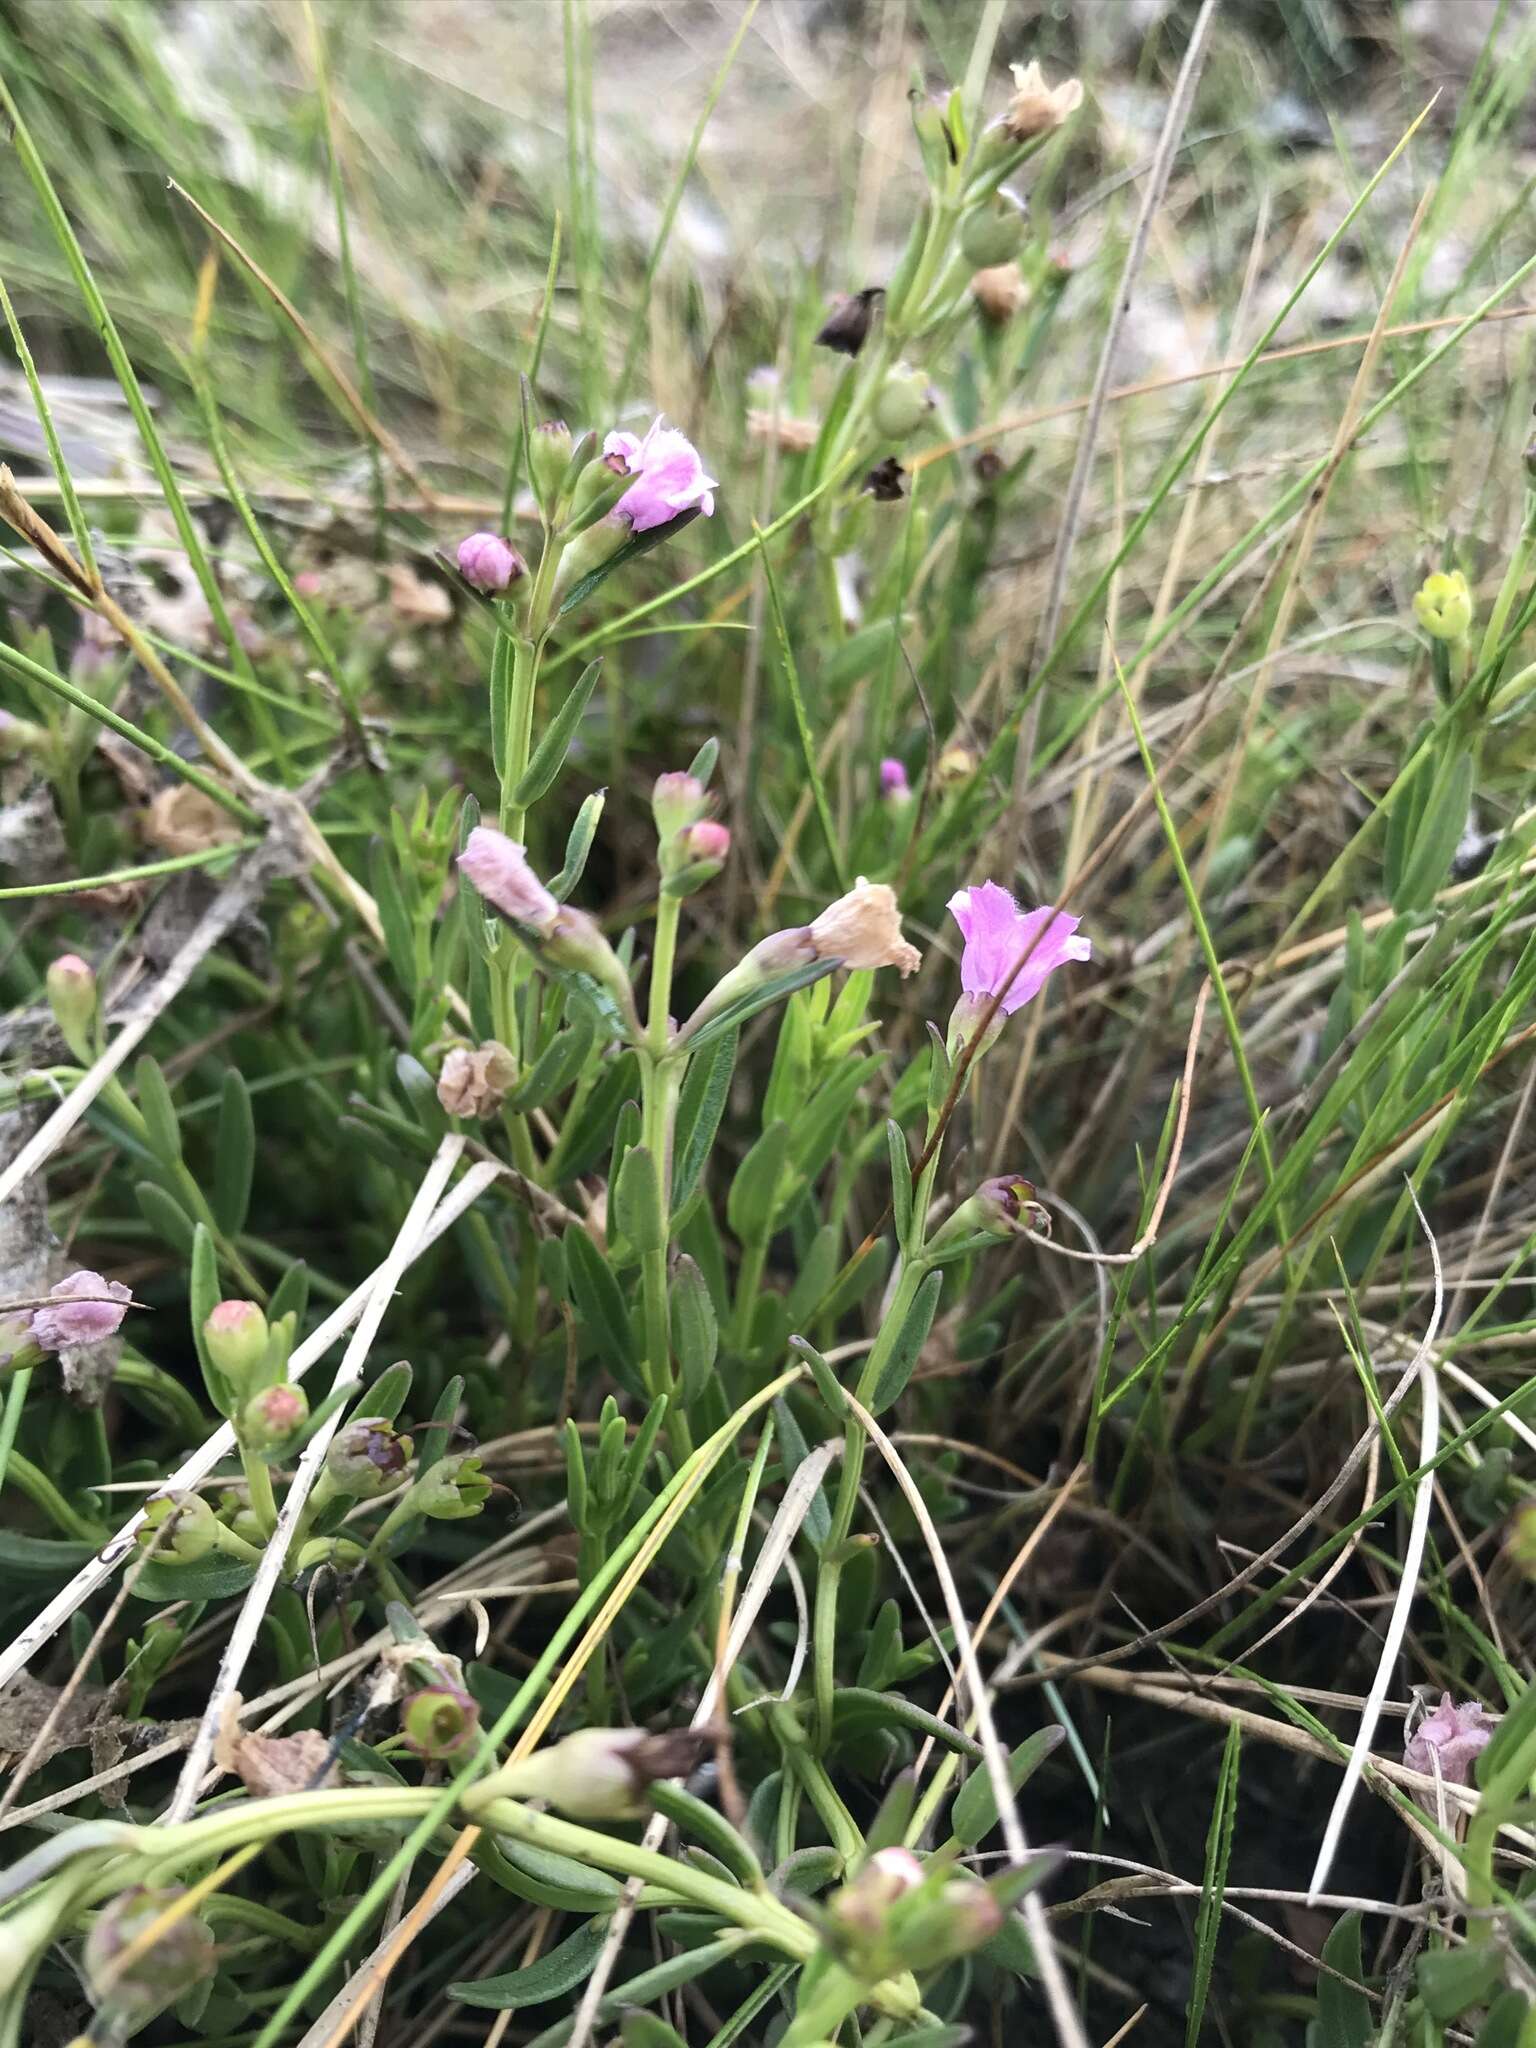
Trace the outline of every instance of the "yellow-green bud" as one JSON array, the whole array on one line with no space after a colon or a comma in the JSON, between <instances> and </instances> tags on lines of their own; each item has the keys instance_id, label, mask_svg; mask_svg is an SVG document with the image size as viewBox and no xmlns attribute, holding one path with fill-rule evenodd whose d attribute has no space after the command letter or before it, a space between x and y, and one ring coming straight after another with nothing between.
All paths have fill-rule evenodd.
<instances>
[{"instance_id":1,"label":"yellow-green bud","mask_svg":"<svg viewBox=\"0 0 1536 2048\"><path fill-rule=\"evenodd\" d=\"M411 1505L430 1519L468 1519L480 1512L489 1496L491 1483L479 1457L472 1454L457 1454L441 1458L415 1486Z\"/></svg>"},{"instance_id":2,"label":"yellow-green bud","mask_svg":"<svg viewBox=\"0 0 1536 2048\"><path fill-rule=\"evenodd\" d=\"M96 980L90 965L77 954L68 953L58 957L50 964L45 977L48 1002L65 1042L82 1064L90 1064L95 1056L94 1040L98 998Z\"/></svg>"},{"instance_id":3,"label":"yellow-green bud","mask_svg":"<svg viewBox=\"0 0 1536 2048\"><path fill-rule=\"evenodd\" d=\"M1437 572L1427 577L1413 599L1413 611L1419 624L1432 638L1444 642L1456 642L1466 638L1472 620L1472 599L1464 573L1457 571Z\"/></svg>"},{"instance_id":4,"label":"yellow-green bud","mask_svg":"<svg viewBox=\"0 0 1536 2048\"><path fill-rule=\"evenodd\" d=\"M551 506L560 489L572 453L573 439L570 428L562 421L548 421L536 427L531 438L528 454L530 474L535 494L546 508Z\"/></svg>"},{"instance_id":5,"label":"yellow-green bud","mask_svg":"<svg viewBox=\"0 0 1536 2048\"><path fill-rule=\"evenodd\" d=\"M930 409L929 387L926 372L901 362L888 373L875 399L873 413L876 429L883 438L899 441L907 439L922 424Z\"/></svg>"},{"instance_id":6,"label":"yellow-green bud","mask_svg":"<svg viewBox=\"0 0 1536 2048\"><path fill-rule=\"evenodd\" d=\"M709 1738L703 1731L679 1730L653 1736L637 1729L583 1729L502 1769L478 1784L465 1804L478 1807L499 1796L545 1799L569 1818L580 1820L619 1820L639 1818L649 1809L645 1795L651 1783L685 1775L694 1768Z\"/></svg>"},{"instance_id":7,"label":"yellow-green bud","mask_svg":"<svg viewBox=\"0 0 1536 2048\"><path fill-rule=\"evenodd\" d=\"M1001 188L967 214L961 228L961 247L969 265L978 270L1008 263L1017 257L1025 243L1027 212L1026 204L1017 194L1006 188Z\"/></svg>"},{"instance_id":8,"label":"yellow-green bud","mask_svg":"<svg viewBox=\"0 0 1536 2048\"><path fill-rule=\"evenodd\" d=\"M197 1561L219 1548L219 1523L213 1509L201 1495L191 1492L182 1492L153 1498L144 1509L145 1520L135 1539L142 1548L151 1548L162 1525L175 1520L170 1535L155 1546L155 1557L189 1563Z\"/></svg>"}]
</instances>

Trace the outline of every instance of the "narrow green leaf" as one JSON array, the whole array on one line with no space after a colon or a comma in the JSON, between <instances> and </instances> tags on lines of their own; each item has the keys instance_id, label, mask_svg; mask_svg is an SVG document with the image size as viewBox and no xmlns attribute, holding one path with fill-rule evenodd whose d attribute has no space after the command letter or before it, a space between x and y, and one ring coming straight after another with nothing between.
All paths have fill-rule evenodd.
<instances>
[{"instance_id":1,"label":"narrow green leaf","mask_svg":"<svg viewBox=\"0 0 1536 2048\"><path fill-rule=\"evenodd\" d=\"M579 1318L607 1367L625 1384L634 1385L638 1377L638 1353L631 1324L616 1277L584 1229L574 1223L563 1233L572 1293Z\"/></svg>"},{"instance_id":2,"label":"narrow green leaf","mask_svg":"<svg viewBox=\"0 0 1536 2048\"><path fill-rule=\"evenodd\" d=\"M912 1206L911 1165L905 1135L894 1120L887 1120L886 1133L890 1164L893 1216L898 1240L905 1245L911 1230Z\"/></svg>"},{"instance_id":3,"label":"narrow green leaf","mask_svg":"<svg viewBox=\"0 0 1536 2048\"><path fill-rule=\"evenodd\" d=\"M1235 1721L1229 1728L1223 1752L1207 1840L1205 1868L1196 1925L1194 1967L1187 2013L1186 2048L1198 2048L1220 1929L1235 1825L1241 1732Z\"/></svg>"},{"instance_id":4,"label":"narrow green leaf","mask_svg":"<svg viewBox=\"0 0 1536 2048\"><path fill-rule=\"evenodd\" d=\"M562 868L549 882L550 893L560 902L567 900L582 876L606 802L606 791L598 790L589 794L581 804L568 836Z\"/></svg>"},{"instance_id":5,"label":"narrow green leaf","mask_svg":"<svg viewBox=\"0 0 1536 2048\"><path fill-rule=\"evenodd\" d=\"M1318 1974L1318 2011L1316 2048L1370 2048L1376 2037L1370 2003L1364 1990L1360 1915L1350 1912L1338 1921L1324 1944L1320 1958L1341 1975Z\"/></svg>"},{"instance_id":6,"label":"narrow green leaf","mask_svg":"<svg viewBox=\"0 0 1536 2048\"><path fill-rule=\"evenodd\" d=\"M680 1096L675 1126L673 1202L674 1212L681 1210L698 1185L722 1117L737 1056L739 1040L737 1032L727 1030L708 1051L708 1058L691 1057Z\"/></svg>"},{"instance_id":7,"label":"narrow green leaf","mask_svg":"<svg viewBox=\"0 0 1536 2048\"><path fill-rule=\"evenodd\" d=\"M643 1254L664 1250L668 1239L668 1220L663 1207L660 1180L655 1159L647 1146L635 1143L626 1151L611 1190L614 1218L621 1235L637 1253Z\"/></svg>"},{"instance_id":8,"label":"narrow green leaf","mask_svg":"<svg viewBox=\"0 0 1536 2048\"><path fill-rule=\"evenodd\" d=\"M602 661L600 656L587 665L559 707L536 747L527 769L514 790L513 803L520 808L527 808L546 794L563 768L571 744L601 672Z\"/></svg>"},{"instance_id":9,"label":"narrow green leaf","mask_svg":"<svg viewBox=\"0 0 1536 2048\"><path fill-rule=\"evenodd\" d=\"M682 1402L687 1406L700 1398L711 1378L718 1350L718 1320L709 1288L696 1261L688 1254L680 1254L671 1269L670 1304L673 1347L680 1367Z\"/></svg>"},{"instance_id":10,"label":"narrow green leaf","mask_svg":"<svg viewBox=\"0 0 1536 2048\"><path fill-rule=\"evenodd\" d=\"M831 864L840 891L846 892L849 886L841 843L833 822L831 810L818 765L816 751L776 579L764 532L754 525L781 661L801 750L802 760Z\"/></svg>"},{"instance_id":11,"label":"narrow green leaf","mask_svg":"<svg viewBox=\"0 0 1536 2048\"><path fill-rule=\"evenodd\" d=\"M1436 2021L1447 2022L1455 2020L1470 2007L1484 2004L1503 1978L1504 1960L1496 1944L1484 1942L1458 1948L1425 1952L1419 1956L1416 1967L1418 1991L1427 2011Z\"/></svg>"},{"instance_id":12,"label":"narrow green leaf","mask_svg":"<svg viewBox=\"0 0 1536 2048\"><path fill-rule=\"evenodd\" d=\"M593 1919L540 1958L522 1968L481 1980L454 1982L448 1986L449 1997L471 2006L500 2010L512 2010L566 1996L585 1980L595 1965L606 1934L606 1921Z\"/></svg>"},{"instance_id":13,"label":"narrow green leaf","mask_svg":"<svg viewBox=\"0 0 1536 2048\"><path fill-rule=\"evenodd\" d=\"M135 1186L135 1195L142 1214L163 1240L182 1257L191 1257L194 1237L194 1222L176 1199L156 1182L142 1181Z\"/></svg>"},{"instance_id":14,"label":"narrow green leaf","mask_svg":"<svg viewBox=\"0 0 1536 2048\"><path fill-rule=\"evenodd\" d=\"M183 1155L178 1119L169 1089L159 1064L146 1054L137 1063L135 1070L136 1092L149 1143L157 1158L168 1171L173 1171L182 1161Z\"/></svg>"},{"instance_id":15,"label":"narrow green leaf","mask_svg":"<svg viewBox=\"0 0 1536 2048\"><path fill-rule=\"evenodd\" d=\"M780 976L774 977L737 999L703 1024L686 1041L687 1050L692 1056L775 1003L831 973L837 963L827 960L814 960Z\"/></svg>"},{"instance_id":16,"label":"narrow green leaf","mask_svg":"<svg viewBox=\"0 0 1536 2048\"><path fill-rule=\"evenodd\" d=\"M748 1152L733 1178L727 1201L727 1223L742 1244L756 1242L771 1232L778 1205L789 1150L790 1126L784 1121L771 1123Z\"/></svg>"},{"instance_id":17,"label":"narrow green leaf","mask_svg":"<svg viewBox=\"0 0 1536 2048\"><path fill-rule=\"evenodd\" d=\"M391 968L402 989L415 993L415 950L412 923L402 892L394 852L388 840L376 835L370 847L369 864L370 886L377 906Z\"/></svg>"},{"instance_id":18,"label":"narrow green leaf","mask_svg":"<svg viewBox=\"0 0 1536 2048\"><path fill-rule=\"evenodd\" d=\"M650 1802L677 1828L710 1851L741 1884L750 1887L761 1885L765 1874L749 1843L740 1835L723 1814L677 1785L663 1780L650 1786Z\"/></svg>"},{"instance_id":19,"label":"narrow green leaf","mask_svg":"<svg viewBox=\"0 0 1536 2048\"><path fill-rule=\"evenodd\" d=\"M596 1041L596 1030L591 1016L580 1016L567 1028L557 1032L527 1075L512 1091L507 1099L509 1107L519 1112L527 1112L540 1108L562 1092L574 1081Z\"/></svg>"},{"instance_id":20,"label":"narrow green leaf","mask_svg":"<svg viewBox=\"0 0 1536 2048\"><path fill-rule=\"evenodd\" d=\"M242 1074L234 1066L226 1069L221 1093L211 1205L216 1220L225 1237L234 1238L244 1227L248 1210L255 1159L255 1131L249 1091Z\"/></svg>"},{"instance_id":21,"label":"narrow green leaf","mask_svg":"<svg viewBox=\"0 0 1536 2048\"><path fill-rule=\"evenodd\" d=\"M975 1847L997 1823L999 1816L990 1774L985 1770L978 1770L969 1777L954 1800L950 1819L953 1836L967 1849ZM1011 1789L1016 1793L1030 1776L1065 1739L1065 1731L1059 1724L1052 1724L1038 1730L1015 1748L1008 1759L1008 1778Z\"/></svg>"},{"instance_id":22,"label":"narrow green leaf","mask_svg":"<svg viewBox=\"0 0 1536 2048\"><path fill-rule=\"evenodd\" d=\"M932 1271L921 1283L880 1377L870 1404L871 1412L877 1415L892 1404L905 1389L917 1362L932 1325L944 1277L940 1271Z\"/></svg>"}]
</instances>

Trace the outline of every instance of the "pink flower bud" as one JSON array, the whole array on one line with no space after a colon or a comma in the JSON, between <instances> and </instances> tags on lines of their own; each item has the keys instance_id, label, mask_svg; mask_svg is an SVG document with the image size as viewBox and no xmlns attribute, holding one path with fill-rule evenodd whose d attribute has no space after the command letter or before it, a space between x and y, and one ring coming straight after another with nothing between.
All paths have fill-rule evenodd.
<instances>
[{"instance_id":1,"label":"pink flower bud","mask_svg":"<svg viewBox=\"0 0 1536 2048\"><path fill-rule=\"evenodd\" d=\"M459 572L473 588L487 595L499 594L526 573L526 562L510 540L487 530L470 534L458 544L456 556Z\"/></svg>"},{"instance_id":2,"label":"pink flower bud","mask_svg":"<svg viewBox=\"0 0 1536 2048\"><path fill-rule=\"evenodd\" d=\"M260 1452L280 1450L295 1438L307 1420L310 1407L302 1388L284 1384L267 1387L253 1395L243 1409L240 1433L243 1441Z\"/></svg>"},{"instance_id":3,"label":"pink flower bud","mask_svg":"<svg viewBox=\"0 0 1536 2048\"><path fill-rule=\"evenodd\" d=\"M902 761L894 757L886 757L881 761L879 774L882 794L887 798L904 799L910 796L911 791L906 769Z\"/></svg>"},{"instance_id":4,"label":"pink flower bud","mask_svg":"<svg viewBox=\"0 0 1536 2048\"><path fill-rule=\"evenodd\" d=\"M553 931L561 907L528 865L524 847L493 827L477 826L470 834L464 850L458 857L458 866L483 898L509 918L528 926L546 939Z\"/></svg>"},{"instance_id":5,"label":"pink flower bud","mask_svg":"<svg viewBox=\"0 0 1536 2048\"><path fill-rule=\"evenodd\" d=\"M98 1001L96 978L89 964L76 954L68 953L55 959L48 968L45 980L48 1002L66 1044L84 1064L93 1058L93 1043Z\"/></svg>"},{"instance_id":6,"label":"pink flower bud","mask_svg":"<svg viewBox=\"0 0 1536 2048\"><path fill-rule=\"evenodd\" d=\"M707 801L705 787L694 775L682 771L670 771L658 776L652 792L652 812L659 838L668 839L700 819Z\"/></svg>"},{"instance_id":7,"label":"pink flower bud","mask_svg":"<svg viewBox=\"0 0 1536 2048\"><path fill-rule=\"evenodd\" d=\"M730 851L731 837L729 829L719 821L702 820L687 829L681 836L681 846L689 861L723 863Z\"/></svg>"},{"instance_id":8,"label":"pink flower bud","mask_svg":"<svg viewBox=\"0 0 1536 2048\"><path fill-rule=\"evenodd\" d=\"M132 1291L120 1282L109 1282L93 1270L78 1270L50 1289L49 1305L37 1309L31 1315L30 1336L43 1351L55 1352L63 1348L90 1345L113 1335L122 1323Z\"/></svg>"},{"instance_id":9,"label":"pink flower bud","mask_svg":"<svg viewBox=\"0 0 1536 2048\"><path fill-rule=\"evenodd\" d=\"M232 1299L218 1303L205 1320L203 1334L206 1350L218 1372L231 1382L236 1391L243 1389L248 1377L260 1367L266 1355L269 1339L268 1323L260 1307L252 1301Z\"/></svg>"}]
</instances>

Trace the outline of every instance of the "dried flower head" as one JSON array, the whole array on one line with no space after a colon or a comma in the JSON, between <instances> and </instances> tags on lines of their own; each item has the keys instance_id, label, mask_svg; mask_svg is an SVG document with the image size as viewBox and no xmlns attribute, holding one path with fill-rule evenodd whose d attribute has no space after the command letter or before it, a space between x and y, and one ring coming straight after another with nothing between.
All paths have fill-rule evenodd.
<instances>
[{"instance_id":1,"label":"dried flower head","mask_svg":"<svg viewBox=\"0 0 1536 2048\"><path fill-rule=\"evenodd\" d=\"M30 1337L45 1352L97 1343L114 1334L120 1326L132 1297L130 1288L119 1282L109 1281L94 1271L82 1268L50 1288L48 1305L32 1311Z\"/></svg>"},{"instance_id":2,"label":"dried flower head","mask_svg":"<svg viewBox=\"0 0 1536 2048\"><path fill-rule=\"evenodd\" d=\"M240 837L240 825L221 807L201 791L181 783L159 791L145 809L142 819L143 836L153 845L174 856L202 852L219 845L232 843Z\"/></svg>"},{"instance_id":3,"label":"dried flower head","mask_svg":"<svg viewBox=\"0 0 1536 2048\"><path fill-rule=\"evenodd\" d=\"M970 289L978 307L987 319L998 324L1004 324L1017 313L1027 297L1027 288L1017 262L1008 261L978 269L971 278Z\"/></svg>"},{"instance_id":4,"label":"dried flower head","mask_svg":"<svg viewBox=\"0 0 1536 2048\"><path fill-rule=\"evenodd\" d=\"M353 1497L370 1499L383 1491L405 1471L414 1449L411 1437L398 1434L389 1420L381 1417L358 1417L339 1428L326 1451L326 1470L337 1491Z\"/></svg>"},{"instance_id":5,"label":"dried flower head","mask_svg":"<svg viewBox=\"0 0 1536 2048\"><path fill-rule=\"evenodd\" d=\"M855 293L840 297L835 301L833 309L815 337L816 344L851 357L859 354L869 334L879 299L884 295L882 287L867 287Z\"/></svg>"},{"instance_id":6,"label":"dried flower head","mask_svg":"<svg viewBox=\"0 0 1536 2048\"><path fill-rule=\"evenodd\" d=\"M855 887L823 910L808 928L814 958L839 960L848 969L875 969L896 966L904 977L915 971L922 958L917 948L902 937L897 899L889 885L858 878Z\"/></svg>"},{"instance_id":7,"label":"dried flower head","mask_svg":"<svg viewBox=\"0 0 1536 2048\"><path fill-rule=\"evenodd\" d=\"M239 1777L254 1798L283 1796L339 1783L341 1773L326 1736L318 1730L308 1730L282 1737L243 1732L232 1715L221 1725L215 1745L215 1761L226 1771Z\"/></svg>"},{"instance_id":8,"label":"dried flower head","mask_svg":"<svg viewBox=\"0 0 1536 2048\"><path fill-rule=\"evenodd\" d=\"M83 1959L88 1989L98 2011L120 2033L136 2032L169 2005L212 1975L218 1963L214 1938L207 1924L188 1911L170 1920L147 1946L127 1960L145 1934L185 1895L185 1886L175 1885L158 1888L138 1887L117 1897L98 1916L85 1943Z\"/></svg>"},{"instance_id":9,"label":"dried flower head","mask_svg":"<svg viewBox=\"0 0 1536 2048\"><path fill-rule=\"evenodd\" d=\"M445 1056L437 1083L437 1100L448 1114L463 1118L482 1119L497 1115L517 1076L516 1063L508 1049L493 1039L476 1048L454 1047Z\"/></svg>"},{"instance_id":10,"label":"dried flower head","mask_svg":"<svg viewBox=\"0 0 1536 2048\"><path fill-rule=\"evenodd\" d=\"M1001 121L1011 140L1022 142L1054 132L1082 105L1085 90L1079 78L1068 78L1054 88L1047 85L1040 64L1032 59L1027 65L1011 64L1015 90Z\"/></svg>"},{"instance_id":11,"label":"dried flower head","mask_svg":"<svg viewBox=\"0 0 1536 2048\"><path fill-rule=\"evenodd\" d=\"M895 502L904 498L903 481L906 473L894 456L888 456L868 472L864 480L863 490L877 502Z\"/></svg>"},{"instance_id":12,"label":"dried flower head","mask_svg":"<svg viewBox=\"0 0 1536 2048\"><path fill-rule=\"evenodd\" d=\"M1436 1709L1423 1719L1405 1746L1403 1762L1409 1768L1433 1777L1436 1773L1446 1784L1469 1785L1475 1760L1491 1740L1499 1719L1474 1700L1455 1705L1448 1693L1443 1693Z\"/></svg>"},{"instance_id":13,"label":"dried flower head","mask_svg":"<svg viewBox=\"0 0 1536 2048\"><path fill-rule=\"evenodd\" d=\"M809 452L817 443L821 430L820 421L753 407L747 414L748 438L755 442L772 443L785 453L798 454Z\"/></svg>"}]
</instances>

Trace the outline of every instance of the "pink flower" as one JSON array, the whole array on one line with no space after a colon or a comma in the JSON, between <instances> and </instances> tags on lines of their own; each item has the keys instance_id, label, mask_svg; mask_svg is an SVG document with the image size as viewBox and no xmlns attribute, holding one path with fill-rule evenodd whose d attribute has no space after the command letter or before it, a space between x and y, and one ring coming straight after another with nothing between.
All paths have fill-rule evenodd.
<instances>
[{"instance_id":1,"label":"pink flower","mask_svg":"<svg viewBox=\"0 0 1536 2048\"><path fill-rule=\"evenodd\" d=\"M528 866L524 847L493 827L477 826L472 830L457 864L482 897L503 914L549 938L560 912L560 905Z\"/></svg>"},{"instance_id":2,"label":"pink flower","mask_svg":"<svg viewBox=\"0 0 1536 2048\"><path fill-rule=\"evenodd\" d=\"M989 998L1003 990L1000 1013L1010 1015L1038 994L1052 970L1069 960L1082 961L1091 957L1090 941L1076 936L1079 919L1046 906L1022 914L1010 893L991 881L957 892L948 903L965 941L961 964L962 988L967 996Z\"/></svg>"},{"instance_id":3,"label":"pink flower","mask_svg":"<svg viewBox=\"0 0 1536 2048\"><path fill-rule=\"evenodd\" d=\"M109 1282L92 1270L79 1270L50 1289L50 1302L57 1305L39 1308L32 1313L30 1328L31 1339L44 1351L57 1351L65 1347L89 1345L104 1340L119 1328L131 1298L131 1289L119 1282Z\"/></svg>"},{"instance_id":4,"label":"pink flower","mask_svg":"<svg viewBox=\"0 0 1536 2048\"><path fill-rule=\"evenodd\" d=\"M526 573L526 564L519 552L506 537L480 530L459 543L456 556L459 571L472 587L485 594L497 594L506 590L510 584Z\"/></svg>"},{"instance_id":5,"label":"pink flower","mask_svg":"<svg viewBox=\"0 0 1536 2048\"><path fill-rule=\"evenodd\" d=\"M910 785L905 767L899 758L887 757L881 760L879 774L882 794L889 798L903 798L910 795Z\"/></svg>"},{"instance_id":6,"label":"pink flower","mask_svg":"<svg viewBox=\"0 0 1536 2048\"><path fill-rule=\"evenodd\" d=\"M1404 1765L1431 1777L1437 1772L1447 1784L1468 1785L1475 1759L1489 1743L1499 1719L1474 1700L1456 1706L1448 1693L1443 1693L1438 1707L1423 1720L1404 1748Z\"/></svg>"},{"instance_id":7,"label":"pink flower","mask_svg":"<svg viewBox=\"0 0 1536 2048\"><path fill-rule=\"evenodd\" d=\"M637 479L615 505L612 516L625 520L636 534L667 524L683 513L698 510L706 516L713 514L715 481L706 475L698 452L683 432L667 427L660 415L642 439L622 430L609 433L604 442L603 456L607 466L617 474Z\"/></svg>"}]
</instances>

